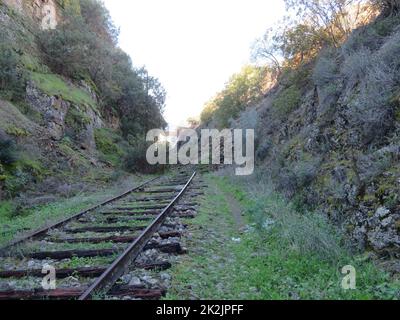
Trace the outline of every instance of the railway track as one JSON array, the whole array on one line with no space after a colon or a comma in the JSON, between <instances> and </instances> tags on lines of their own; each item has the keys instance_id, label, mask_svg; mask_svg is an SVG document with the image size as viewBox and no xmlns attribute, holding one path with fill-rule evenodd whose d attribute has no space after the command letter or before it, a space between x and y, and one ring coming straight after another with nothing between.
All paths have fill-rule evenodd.
<instances>
[{"instance_id":1,"label":"railway track","mask_svg":"<svg viewBox=\"0 0 400 320\"><path fill-rule=\"evenodd\" d=\"M126 284L124 278L133 270L155 270L159 272L170 267L172 263L157 258L159 253L169 255L181 254L185 252L179 241L182 231L182 225L174 219L185 217L192 217L196 203L179 204L182 197L190 190L190 202L199 193L193 184L196 174L182 171L172 176L153 179L118 196L52 225L33 232L0 249L0 300L15 299L76 299L80 300L97 299L117 299L121 297L135 299L158 299L166 292L164 287L149 287L132 280ZM49 289L41 284L45 276L49 276L53 269L57 286ZM156 257L148 257L147 252L156 253ZM55 280L46 277L46 281Z\"/></svg>"}]
</instances>

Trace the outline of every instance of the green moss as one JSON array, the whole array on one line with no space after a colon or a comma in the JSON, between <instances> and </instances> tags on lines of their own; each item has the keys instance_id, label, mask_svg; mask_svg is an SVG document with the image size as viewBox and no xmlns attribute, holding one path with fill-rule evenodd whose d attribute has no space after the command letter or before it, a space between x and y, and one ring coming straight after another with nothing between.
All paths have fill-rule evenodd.
<instances>
[{"instance_id":1,"label":"green moss","mask_svg":"<svg viewBox=\"0 0 400 320\"><path fill-rule=\"evenodd\" d=\"M34 131L35 124L14 105L8 102L0 100L0 128L6 131L6 128L10 128L10 132L14 131L13 127L14 128L18 128L17 132L18 131L22 130L28 133Z\"/></svg>"},{"instance_id":2,"label":"green moss","mask_svg":"<svg viewBox=\"0 0 400 320\"><path fill-rule=\"evenodd\" d=\"M121 158L126 154L123 149L119 144L122 138L110 129L103 128L101 129L95 129L95 140L97 149L105 156L105 159L115 165L121 162Z\"/></svg>"},{"instance_id":3,"label":"green moss","mask_svg":"<svg viewBox=\"0 0 400 320\"><path fill-rule=\"evenodd\" d=\"M43 179L48 173L48 172L40 161L41 160L35 159L33 158L28 155L22 155L20 159L17 161L16 165L17 169L18 169L26 173L27 173L36 180L43 180Z\"/></svg>"},{"instance_id":4,"label":"green moss","mask_svg":"<svg viewBox=\"0 0 400 320\"><path fill-rule=\"evenodd\" d=\"M81 170L84 169L88 169L90 166L89 160L79 151L73 149L72 144L66 139L64 139L58 146L58 148L61 154L68 159L69 159L69 163L74 167L80 168ZM72 173L65 171L65 175L67 176Z\"/></svg>"},{"instance_id":5,"label":"green moss","mask_svg":"<svg viewBox=\"0 0 400 320\"><path fill-rule=\"evenodd\" d=\"M362 200L365 202L375 202L376 200L376 198L374 194L365 194Z\"/></svg>"},{"instance_id":6,"label":"green moss","mask_svg":"<svg viewBox=\"0 0 400 320\"><path fill-rule=\"evenodd\" d=\"M16 137L26 137L30 135L28 131L26 129L17 127L14 125L10 125L12 126L7 127L5 131L6 131L7 134Z\"/></svg>"},{"instance_id":7,"label":"green moss","mask_svg":"<svg viewBox=\"0 0 400 320\"><path fill-rule=\"evenodd\" d=\"M74 129L74 131L78 132L85 128L88 124L90 124L91 120L85 113L84 111L77 107L73 106L71 106L68 110L67 114L66 115L65 122L68 127Z\"/></svg>"},{"instance_id":8,"label":"green moss","mask_svg":"<svg viewBox=\"0 0 400 320\"><path fill-rule=\"evenodd\" d=\"M48 74L33 72L31 72L31 77L34 82L38 87L41 90L45 93L51 96L59 96L63 99L77 105L82 105L89 106L96 110L96 105L95 101L91 98L89 94L83 90L65 82L62 78L54 74Z\"/></svg>"}]
</instances>

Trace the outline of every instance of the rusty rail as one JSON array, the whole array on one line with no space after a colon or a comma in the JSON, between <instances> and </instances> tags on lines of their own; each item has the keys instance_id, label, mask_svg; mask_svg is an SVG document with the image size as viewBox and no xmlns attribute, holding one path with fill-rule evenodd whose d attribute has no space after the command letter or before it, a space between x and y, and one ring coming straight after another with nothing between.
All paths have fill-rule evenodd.
<instances>
[{"instance_id":1,"label":"rusty rail","mask_svg":"<svg viewBox=\"0 0 400 320\"><path fill-rule=\"evenodd\" d=\"M157 217L143 232L110 266L79 298L79 300L88 300L92 298L95 293L106 293L111 290L116 281L126 272L130 265L137 257L144 248L154 234L161 226L170 212L183 195L193 180L196 175L195 171L188 181L179 193L165 208Z\"/></svg>"}]
</instances>

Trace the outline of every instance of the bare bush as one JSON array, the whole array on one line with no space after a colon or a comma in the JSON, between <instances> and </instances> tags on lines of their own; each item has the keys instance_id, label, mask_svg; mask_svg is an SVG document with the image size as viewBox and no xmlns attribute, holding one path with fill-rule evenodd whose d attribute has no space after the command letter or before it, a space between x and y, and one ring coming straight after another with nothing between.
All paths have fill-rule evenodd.
<instances>
[{"instance_id":1,"label":"bare bush","mask_svg":"<svg viewBox=\"0 0 400 320\"><path fill-rule=\"evenodd\" d=\"M258 113L256 109L252 108L254 109L248 110L247 110L241 114L238 120L235 124L235 128L246 130L247 129L256 129L258 125L259 119L260 118Z\"/></svg>"},{"instance_id":2,"label":"bare bush","mask_svg":"<svg viewBox=\"0 0 400 320\"><path fill-rule=\"evenodd\" d=\"M326 52L320 56L314 69L313 76L314 84L320 87L323 87L335 81L338 77L338 65L337 60L334 53L330 52Z\"/></svg>"},{"instance_id":3,"label":"bare bush","mask_svg":"<svg viewBox=\"0 0 400 320\"><path fill-rule=\"evenodd\" d=\"M370 65L373 59L372 56L372 52L367 48L364 47L359 50L348 54L341 68L341 73L348 82L349 83L348 87L353 87L356 83L362 80L367 74Z\"/></svg>"},{"instance_id":4,"label":"bare bush","mask_svg":"<svg viewBox=\"0 0 400 320\"><path fill-rule=\"evenodd\" d=\"M347 116L350 122L360 131L364 144L367 144L375 140L380 138L393 128L395 120L394 108L390 102L400 81L399 70L400 72L400 63L398 58L400 55L400 32L396 32L395 34L389 37L378 51L373 53L365 47L361 48L347 56L343 67L341 71L344 77L349 80L352 85L359 83L359 92L355 99L353 105L347 110Z\"/></svg>"},{"instance_id":5,"label":"bare bush","mask_svg":"<svg viewBox=\"0 0 400 320\"><path fill-rule=\"evenodd\" d=\"M297 182L297 187L299 188L303 188L308 186L312 183L315 178L317 174L317 172L320 166L321 160L317 157L315 157L310 160L306 161L300 161L296 163L293 169Z\"/></svg>"},{"instance_id":6,"label":"bare bush","mask_svg":"<svg viewBox=\"0 0 400 320\"><path fill-rule=\"evenodd\" d=\"M385 43L381 48L377 54L377 56L378 60L384 63L389 67L392 69L396 70L400 69L400 58L399 60L400 52L400 30L399 30L391 36ZM400 78L400 76L397 76L398 81Z\"/></svg>"}]
</instances>

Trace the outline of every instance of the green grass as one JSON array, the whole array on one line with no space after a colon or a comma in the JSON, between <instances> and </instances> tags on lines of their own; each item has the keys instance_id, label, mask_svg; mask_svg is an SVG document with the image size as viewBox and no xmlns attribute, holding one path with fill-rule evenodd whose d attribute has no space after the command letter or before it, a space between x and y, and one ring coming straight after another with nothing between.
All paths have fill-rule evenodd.
<instances>
[{"instance_id":1,"label":"green grass","mask_svg":"<svg viewBox=\"0 0 400 320\"><path fill-rule=\"evenodd\" d=\"M97 244L89 243L44 243L41 241L33 241L35 242L30 242L22 246L17 249L18 252L37 252L48 251L52 252L57 251L80 250L87 250L110 249L116 249L121 250L127 246L120 244L116 245L115 243L111 242L95 243Z\"/></svg>"},{"instance_id":2,"label":"green grass","mask_svg":"<svg viewBox=\"0 0 400 320\"><path fill-rule=\"evenodd\" d=\"M31 78L39 88L41 90L45 93L51 96L60 96L64 100L68 101L79 106L86 105L92 107L95 111L96 107L96 103L85 91L74 86L66 83L62 78L54 74L46 74L34 72L31 72Z\"/></svg>"},{"instance_id":3,"label":"green grass","mask_svg":"<svg viewBox=\"0 0 400 320\"><path fill-rule=\"evenodd\" d=\"M111 263L117 258L118 254L115 255L106 257L102 257L84 258L74 257L66 262L62 262L56 266L61 269L65 268L68 269L72 269L81 268L87 266L106 266L106 267Z\"/></svg>"},{"instance_id":4,"label":"green grass","mask_svg":"<svg viewBox=\"0 0 400 320\"><path fill-rule=\"evenodd\" d=\"M118 134L111 130L106 128L100 129L95 129L95 140L97 149L103 154L105 160L116 166L121 163L121 159L126 155L124 150L119 143L122 141L122 137L118 135Z\"/></svg>"},{"instance_id":5,"label":"green grass","mask_svg":"<svg viewBox=\"0 0 400 320\"><path fill-rule=\"evenodd\" d=\"M3 220L10 219L14 209L14 207L11 201L4 201L0 202L0 220Z\"/></svg>"},{"instance_id":6,"label":"green grass","mask_svg":"<svg viewBox=\"0 0 400 320\"><path fill-rule=\"evenodd\" d=\"M288 203L279 200L277 195L271 194L264 198L253 197L254 193L249 193L244 185L228 179L207 177L208 184L212 186L203 200L199 214L192 222L193 239L188 243L189 255L181 258L180 262L172 268L173 282L166 299L252 299L269 300L302 299L399 299L400 282L390 278L388 274L380 270L371 262L367 262L360 257L350 255L345 248L340 248L340 243L319 243L317 238L322 236L331 241L340 241L337 234L327 235L334 230L322 222L305 222L296 216L293 221L300 221L304 224L309 223L316 229L309 237L313 241L317 241L317 246L335 247L335 251L329 254L324 250L316 250L304 240L305 236L297 242L289 234L302 233L291 226L287 229L278 221L266 229L258 225L262 218L254 216L254 208L261 200L265 219L273 217L267 211L272 210L277 214L281 212L296 214ZM339 272L345 265L353 265L357 272L357 289L346 291L341 286L343 275ZM245 215L244 219L250 227L246 233L240 233L231 214L231 205L241 207ZM232 194L238 203L228 203L226 193ZM240 239L240 242L234 242L233 238Z\"/></svg>"},{"instance_id":7,"label":"green grass","mask_svg":"<svg viewBox=\"0 0 400 320\"><path fill-rule=\"evenodd\" d=\"M298 108L301 102L301 93L299 89L294 85L281 91L276 98L273 103L273 107L277 110L279 115L283 117L284 116L286 116L293 111Z\"/></svg>"},{"instance_id":8,"label":"green grass","mask_svg":"<svg viewBox=\"0 0 400 320\"><path fill-rule=\"evenodd\" d=\"M121 194L129 188L125 183L118 182L113 186L109 186L105 189L96 192L91 194L81 194L69 199L61 200L57 202L42 206L27 211L20 215L15 214L10 201L0 201L0 246L5 244L19 235L24 233L29 230L39 229L38 228L55 222L63 218L68 217L112 197ZM129 187L139 184L146 179L150 179L148 175L135 179L135 181L130 181Z\"/></svg>"}]
</instances>

